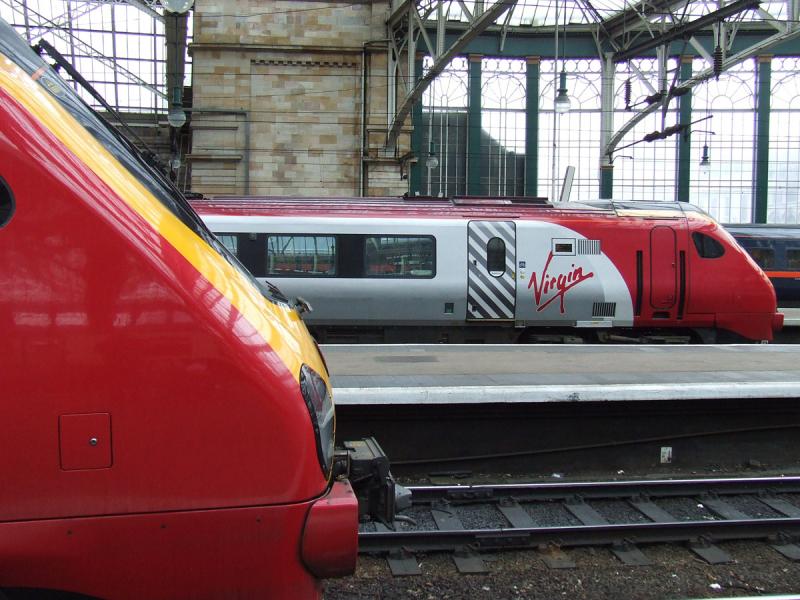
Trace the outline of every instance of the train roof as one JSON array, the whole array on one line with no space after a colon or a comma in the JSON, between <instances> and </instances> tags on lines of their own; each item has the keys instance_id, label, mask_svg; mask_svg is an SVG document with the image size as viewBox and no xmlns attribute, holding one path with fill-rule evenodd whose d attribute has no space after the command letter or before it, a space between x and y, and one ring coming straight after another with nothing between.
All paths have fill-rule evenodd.
<instances>
[{"instance_id":1,"label":"train roof","mask_svg":"<svg viewBox=\"0 0 800 600\"><path fill-rule=\"evenodd\" d=\"M554 204L543 198L525 197L483 197L467 196L447 198L419 196L397 197L288 197L214 196L191 200L192 205L200 215L259 216L325 216L358 218L373 217L486 218L496 219L509 218L535 218L554 213L564 214L605 214L611 216L639 216L655 218L681 218L688 212L703 212L690 204L674 202L647 202L600 200L589 202L573 202Z\"/></svg>"},{"instance_id":2,"label":"train roof","mask_svg":"<svg viewBox=\"0 0 800 600\"><path fill-rule=\"evenodd\" d=\"M724 227L728 232L737 237L765 238L776 239L774 238L797 239L800 237L800 225L796 224L725 224Z\"/></svg>"}]
</instances>

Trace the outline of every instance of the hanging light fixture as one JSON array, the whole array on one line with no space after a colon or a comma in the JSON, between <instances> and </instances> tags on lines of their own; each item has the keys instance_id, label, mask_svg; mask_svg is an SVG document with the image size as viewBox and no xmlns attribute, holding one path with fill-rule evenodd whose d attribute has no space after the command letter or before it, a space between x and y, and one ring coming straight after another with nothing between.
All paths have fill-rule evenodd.
<instances>
[{"instance_id":1,"label":"hanging light fixture","mask_svg":"<svg viewBox=\"0 0 800 600\"><path fill-rule=\"evenodd\" d=\"M709 130L704 130L704 144L701 159L699 166L700 172L703 175L707 175L710 173L711 165L709 155L709 148L708 144L709 138ZM707 80L706 85L706 105L705 110L706 114L706 118L708 118L710 106L709 105L709 83Z\"/></svg>"},{"instance_id":2,"label":"hanging light fixture","mask_svg":"<svg viewBox=\"0 0 800 600\"><path fill-rule=\"evenodd\" d=\"M561 114L568 112L571 107L571 102L567 92L568 92L566 85L566 73L562 65L562 70L559 76L559 83L558 94L555 100L555 112Z\"/></svg>"},{"instance_id":3,"label":"hanging light fixture","mask_svg":"<svg viewBox=\"0 0 800 600\"><path fill-rule=\"evenodd\" d=\"M194 0L161 0L162 6L168 11L173 13L180 14L184 13L191 9L194 3Z\"/></svg>"},{"instance_id":4,"label":"hanging light fixture","mask_svg":"<svg viewBox=\"0 0 800 600\"><path fill-rule=\"evenodd\" d=\"M571 102L568 93L566 82L567 75L565 69L566 37L567 12L565 2L564 10L563 39L561 65L561 71L559 75L559 87L557 91L554 108L556 113L563 114L569 111L571 107ZM558 37L558 17L556 17L556 40ZM556 60L559 58L556 55Z\"/></svg>"},{"instance_id":5,"label":"hanging light fixture","mask_svg":"<svg viewBox=\"0 0 800 600\"><path fill-rule=\"evenodd\" d=\"M699 167L702 174L709 174L711 165L709 157L709 149L707 144L703 146L703 151Z\"/></svg>"},{"instance_id":6,"label":"hanging light fixture","mask_svg":"<svg viewBox=\"0 0 800 600\"><path fill-rule=\"evenodd\" d=\"M425 163L427 168L430 170L436 169L439 165L439 161L435 151L435 143L431 141L429 147L429 153Z\"/></svg>"}]
</instances>

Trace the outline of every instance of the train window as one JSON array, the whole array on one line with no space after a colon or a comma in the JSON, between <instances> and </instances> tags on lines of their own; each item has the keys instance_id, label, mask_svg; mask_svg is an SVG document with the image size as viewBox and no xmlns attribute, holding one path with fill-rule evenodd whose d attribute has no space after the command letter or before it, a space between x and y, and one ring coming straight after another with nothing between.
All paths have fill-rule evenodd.
<instances>
[{"instance_id":1,"label":"train window","mask_svg":"<svg viewBox=\"0 0 800 600\"><path fill-rule=\"evenodd\" d=\"M10 189L3 178L0 176L0 227L2 227L9 222L14 212L14 199Z\"/></svg>"},{"instance_id":2,"label":"train window","mask_svg":"<svg viewBox=\"0 0 800 600\"><path fill-rule=\"evenodd\" d=\"M751 247L746 249L757 265L763 269L768 269L773 267L775 262L775 257L774 250L770 248Z\"/></svg>"},{"instance_id":3,"label":"train window","mask_svg":"<svg viewBox=\"0 0 800 600\"><path fill-rule=\"evenodd\" d=\"M435 274L435 243L433 236L365 236L365 277L414 278L432 278Z\"/></svg>"},{"instance_id":4,"label":"train window","mask_svg":"<svg viewBox=\"0 0 800 600\"><path fill-rule=\"evenodd\" d=\"M218 234L217 237L222 244L232 253L236 256L238 253L238 236L234 234Z\"/></svg>"},{"instance_id":5,"label":"train window","mask_svg":"<svg viewBox=\"0 0 800 600\"><path fill-rule=\"evenodd\" d=\"M503 275L506 270L506 246L504 241L497 237L492 237L487 243L487 269L492 276L498 277Z\"/></svg>"},{"instance_id":6,"label":"train window","mask_svg":"<svg viewBox=\"0 0 800 600\"><path fill-rule=\"evenodd\" d=\"M787 266L790 269L800 269L800 249L794 248L789 248L786 250Z\"/></svg>"},{"instance_id":7,"label":"train window","mask_svg":"<svg viewBox=\"0 0 800 600\"><path fill-rule=\"evenodd\" d=\"M698 232L693 232L692 235L693 242L700 257L705 258L718 258L724 255L725 250L721 243L715 239L705 234Z\"/></svg>"},{"instance_id":8,"label":"train window","mask_svg":"<svg viewBox=\"0 0 800 600\"><path fill-rule=\"evenodd\" d=\"M269 234L266 241L267 251L267 276L336 276L336 237L331 235L303 235L299 234L285 235L279 235Z\"/></svg>"}]
</instances>

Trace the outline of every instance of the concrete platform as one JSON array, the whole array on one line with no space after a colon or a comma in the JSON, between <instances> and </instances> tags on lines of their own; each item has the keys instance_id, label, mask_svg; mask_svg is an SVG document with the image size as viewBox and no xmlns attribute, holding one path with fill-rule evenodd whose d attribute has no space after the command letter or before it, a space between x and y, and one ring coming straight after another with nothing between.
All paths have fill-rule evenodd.
<instances>
[{"instance_id":1,"label":"concrete platform","mask_svg":"<svg viewBox=\"0 0 800 600\"><path fill-rule=\"evenodd\" d=\"M800 345L765 345L671 346L525 345L329 345L322 348L332 375L335 402L341 406L379 406L406 405L555 403L715 399L800 398Z\"/></svg>"},{"instance_id":2,"label":"concrete platform","mask_svg":"<svg viewBox=\"0 0 800 600\"><path fill-rule=\"evenodd\" d=\"M779 308L778 311L784 314L784 327L796 327L800 326L800 308Z\"/></svg>"}]
</instances>

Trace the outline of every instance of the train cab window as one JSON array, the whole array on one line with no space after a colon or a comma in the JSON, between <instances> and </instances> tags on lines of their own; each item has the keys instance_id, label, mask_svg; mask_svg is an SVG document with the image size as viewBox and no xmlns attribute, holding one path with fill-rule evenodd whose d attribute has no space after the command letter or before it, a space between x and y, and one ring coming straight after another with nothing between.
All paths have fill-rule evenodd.
<instances>
[{"instance_id":1,"label":"train cab window","mask_svg":"<svg viewBox=\"0 0 800 600\"><path fill-rule=\"evenodd\" d=\"M4 180L0 176L0 227L5 226L10 220L14 211L14 200L10 189Z\"/></svg>"},{"instance_id":2,"label":"train cab window","mask_svg":"<svg viewBox=\"0 0 800 600\"><path fill-rule=\"evenodd\" d=\"M773 248L766 248L752 247L746 249L757 265L763 269L769 269L773 267L775 262L775 254Z\"/></svg>"},{"instance_id":3,"label":"train cab window","mask_svg":"<svg viewBox=\"0 0 800 600\"><path fill-rule=\"evenodd\" d=\"M266 275L271 276L297 276L301 277L314 276L326 277L336 275L336 237L327 235L277 235L269 234L266 241L267 249L267 264Z\"/></svg>"},{"instance_id":4,"label":"train cab window","mask_svg":"<svg viewBox=\"0 0 800 600\"><path fill-rule=\"evenodd\" d=\"M721 243L715 239L705 234L698 232L693 232L692 237L695 247L700 257L705 258L718 258L724 255L725 250Z\"/></svg>"},{"instance_id":5,"label":"train cab window","mask_svg":"<svg viewBox=\"0 0 800 600\"><path fill-rule=\"evenodd\" d=\"M794 248L787 248L786 253L787 263L787 267L792 270L800 270L800 249Z\"/></svg>"},{"instance_id":6,"label":"train cab window","mask_svg":"<svg viewBox=\"0 0 800 600\"><path fill-rule=\"evenodd\" d=\"M239 254L238 253L238 236L235 234L219 234L217 236L219 240L229 251L235 255Z\"/></svg>"},{"instance_id":7,"label":"train cab window","mask_svg":"<svg viewBox=\"0 0 800 600\"><path fill-rule=\"evenodd\" d=\"M506 269L506 247L505 243L501 238L493 237L487 243L486 253L487 255L487 269L492 276L499 277L505 273Z\"/></svg>"},{"instance_id":8,"label":"train cab window","mask_svg":"<svg viewBox=\"0 0 800 600\"><path fill-rule=\"evenodd\" d=\"M365 272L365 277L414 278L432 278L435 274L435 244L433 236L366 236L364 240Z\"/></svg>"}]
</instances>

